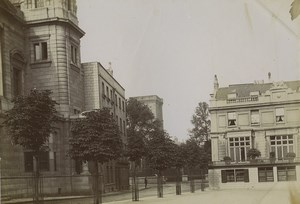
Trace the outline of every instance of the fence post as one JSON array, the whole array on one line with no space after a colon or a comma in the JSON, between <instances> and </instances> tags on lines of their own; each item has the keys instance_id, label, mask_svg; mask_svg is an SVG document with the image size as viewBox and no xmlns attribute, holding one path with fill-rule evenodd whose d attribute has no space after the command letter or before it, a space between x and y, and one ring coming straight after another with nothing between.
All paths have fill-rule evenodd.
<instances>
[{"instance_id":1,"label":"fence post","mask_svg":"<svg viewBox=\"0 0 300 204\"><path fill-rule=\"evenodd\" d=\"M195 184L194 179L191 175L190 180L190 192L193 193L195 192Z\"/></svg>"},{"instance_id":2,"label":"fence post","mask_svg":"<svg viewBox=\"0 0 300 204\"><path fill-rule=\"evenodd\" d=\"M2 179L1 176L1 156L0 159L0 204L1 204L2 198L2 193L1 195L2 190L1 189L2 185L1 180Z\"/></svg>"},{"instance_id":3,"label":"fence post","mask_svg":"<svg viewBox=\"0 0 300 204\"><path fill-rule=\"evenodd\" d=\"M139 190L138 181L138 177L137 177L134 175L133 174L132 181L132 201L139 201Z\"/></svg>"}]
</instances>

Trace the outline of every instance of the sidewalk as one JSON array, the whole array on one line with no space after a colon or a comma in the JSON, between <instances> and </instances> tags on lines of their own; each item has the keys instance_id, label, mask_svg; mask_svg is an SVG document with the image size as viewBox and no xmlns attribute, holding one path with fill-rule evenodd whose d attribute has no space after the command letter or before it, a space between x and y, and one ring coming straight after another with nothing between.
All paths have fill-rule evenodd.
<instances>
[{"instance_id":1,"label":"sidewalk","mask_svg":"<svg viewBox=\"0 0 300 204\"><path fill-rule=\"evenodd\" d=\"M204 192L200 190L196 190L194 194L184 190L181 195L176 195L172 185L164 187L164 198L157 198L155 185L145 189L140 189L140 196L139 203L148 204L154 203L159 204L180 204L184 203L189 204L197 204L201 203L212 204L300 204L300 185L291 186L287 184L279 183L268 189L244 189L222 190L217 190L213 191L206 189ZM116 192L103 195L103 203L130 204L134 203L131 198L131 191L125 191L121 192ZM45 202L45 204L93 204L93 197L86 197L74 196L72 197L61 197L56 200L52 198ZM28 201L23 200L15 200L8 202L3 202L0 204L25 203L32 203L32 200ZM294 195L295 200L293 203L290 195Z\"/></svg>"}]
</instances>

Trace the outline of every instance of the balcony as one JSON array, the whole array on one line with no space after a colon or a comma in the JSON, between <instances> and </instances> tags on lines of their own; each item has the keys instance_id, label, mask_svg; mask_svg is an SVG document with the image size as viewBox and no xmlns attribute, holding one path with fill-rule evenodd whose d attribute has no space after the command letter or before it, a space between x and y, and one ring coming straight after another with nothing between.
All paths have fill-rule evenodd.
<instances>
[{"instance_id":1,"label":"balcony","mask_svg":"<svg viewBox=\"0 0 300 204\"><path fill-rule=\"evenodd\" d=\"M238 103L253 102L258 101L258 96L250 96L248 97L241 97L232 99L228 99L225 101L229 104L234 103Z\"/></svg>"},{"instance_id":2,"label":"balcony","mask_svg":"<svg viewBox=\"0 0 300 204\"><path fill-rule=\"evenodd\" d=\"M292 160L286 159L288 158L272 161L268 158L260 158L250 161L242 161L238 162L232 161L229 163L225 163L225 161L215 161L210 164L211 169L212 168L229 167L239 167L250 166L248 167L255 166L277 166L291 164L299 164L300 162L300 157L297 157Z\"/></svg>"}]
</instances>

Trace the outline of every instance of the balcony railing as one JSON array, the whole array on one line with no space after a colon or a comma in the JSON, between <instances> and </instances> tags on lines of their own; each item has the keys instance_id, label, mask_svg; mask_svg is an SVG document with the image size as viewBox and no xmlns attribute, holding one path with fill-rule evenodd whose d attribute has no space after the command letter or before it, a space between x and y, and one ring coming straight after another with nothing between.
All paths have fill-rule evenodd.
<instances>
[{"instance_id":1,"label":"balcony railing","mask_svg":"<svg viewBox=\"0 0 300 204\"><path fill-rule=\"evenodd\" d=\"M251 165L255 166L260 165L275 164L284 164L291 163L289 164L296 163L300 163L300 157L297 157L293 159L293 160L285 158L283 159L275 159L275 161L268 158L258 158L254 160L242 161L237 162L235 161L228 162L222 161L215 161L210 164L210 166L240 166Z\"/></svg>"},{"instance_id":2,"label":"balcony railing","mask_svg":"<svg viewBox=\"0 0 300 204\"><path fill-rule=\"evenodd\" d=\"M227 99L227 103L240 103L249 102L258 101L258 96L250 96L248 97L241 97L233 99Z\"/></svg>"}]
</instances>

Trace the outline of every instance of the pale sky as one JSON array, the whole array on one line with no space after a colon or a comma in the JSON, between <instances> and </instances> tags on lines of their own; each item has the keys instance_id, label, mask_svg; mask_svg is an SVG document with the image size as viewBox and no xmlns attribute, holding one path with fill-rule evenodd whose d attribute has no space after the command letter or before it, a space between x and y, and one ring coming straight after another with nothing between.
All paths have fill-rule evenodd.
<instances>
[{"instance_id":1,"label":"pale sky","mask_svg":"<svg viewBox=\"0 0 300 204\"><path fill-rule=\"evenodd\" d=\"M126 91L126 98L143 95L157 95L163 99L164 128L172 136L176 136L180 140L188 138L188 129L192 128L190 121L198 102L209 102L209 95L213 90L213 77L216 73L221 87L229 84L246 83L251 83L255 80L267 80L267 73L271 71L273 80L300 80L300 56L299 52L300 38L300 17L293 22L289 19L289 11L291 0L77 0L79 25L86 33L81 42L81 50L82 62L98 61L106 68L111 60L114 76Z\"/></svg>"}]
</instances>

